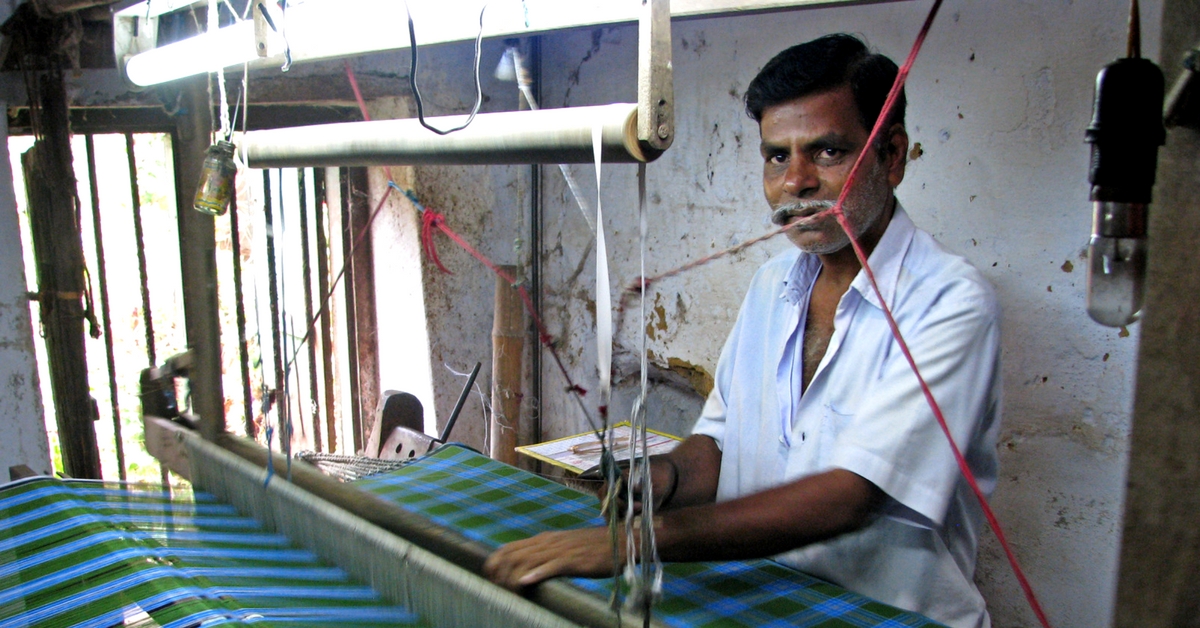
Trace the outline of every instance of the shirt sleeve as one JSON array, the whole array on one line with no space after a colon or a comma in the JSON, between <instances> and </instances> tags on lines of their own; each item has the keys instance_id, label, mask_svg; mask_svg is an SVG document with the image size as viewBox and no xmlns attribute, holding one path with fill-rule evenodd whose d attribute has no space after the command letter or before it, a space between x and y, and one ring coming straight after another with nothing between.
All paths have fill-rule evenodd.
<instances>
[{"instance_id":1,"label":"shirt sleeve","mask_svg":"<svg viewBox=\"0 0 1200 628\"><path fill-rule=\"evenodd\" d=\"M921 516L913 522L941 526L960 477L959 467L918 381L898 344L894 340L869 392L860 394L852 414L842 415L832 403L827 409L827 421L840 423L829 465L853 471L872 482L904 508L892 509L901 513L912 511ZM991 287L962 279L948 285L926 310L899 324L916 364L943 412L953 439L977 474L982 472L994 484L994 443L980 436L989 433L998 413L999 349L998 313Z\"/></svg>"},{"instance_id":2,"label":"shirt sleeve","mask_svg":"<svg viewBox=\"0 0 1200 628\"><path fill-rule=\"evenodd\" d=\"M738 360L754 359L760 353L754 348L763 340L747 325L748 313L763 310L764 304L775 296L783 273L791 269L795 255L775 258L756 272L742 301L736 321L725 342L718 360L713 387L692 430L692 435L706 435L712 438L721 450L725 451L729 412L728 402L731 398L731 392L735 373L747 370L737 364ZM751 334L747 339L744 334ZM740 376L745 377L744 371Z\"/></svg>"},{"instance_id":3,"label":"shirt sleeve","mask_svg":"<svg viewBox=\"0 0 1200 628\"><path fill-rule=\"evenodd\" d=\"M742 324L742 315L740 311L738 318L722 349L717 365L713 388L710 392L692 431L692 435L706 435L714 440L720 450L724 451L727 413L726 398L732 379L734 355L736 355L738 337Z\"/></svg>"}]
</instances>

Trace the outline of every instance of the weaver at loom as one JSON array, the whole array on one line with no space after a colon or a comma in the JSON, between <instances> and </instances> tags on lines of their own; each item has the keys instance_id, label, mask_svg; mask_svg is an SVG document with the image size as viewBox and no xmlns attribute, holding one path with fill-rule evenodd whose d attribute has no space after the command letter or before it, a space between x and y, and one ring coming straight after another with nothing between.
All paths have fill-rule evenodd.
<instances>
[{"instance_id":1,"label":"weaver at loom","mask_svg":"<svg viewBox=\"0 0 1200 628\"><path fill-rule=\"evenodd\" d=\"M751 83L745 97L747 113L760 124L764 191L775 223L790 226L788 235L796 248L771 259L756 273L717 367L716 384L688 441L653 462L654 506L665 511L655 522L658 552L668 561L743 559L777 555L783 563L952 626L976 628L991 624L973 577L982 514L894 337L843 226L858 240L908 342L980 484L989 492L997 477L996 440L999 427L998 313L992 288L976 269L915 227L891 192L903 179L908 148L902 91L891 111L884 105L898 66L849 35L831 35L787 49L771 60ZM605 576L615 568L604 528L545 534L506 546L489 558L485 570L493 580L516 590L556 575ZM862 153L862 177L848 193L851 170ZM840 197L845 221L841 226L830 210ZM879 141L867 143L878 117Z\"/></svg>"},{"instance_id":2,"label":"weaver at loom","mask_svg":"<svg viewBox=\"0 0 1200 628\"><path fill-rule=\"evenodd\" d=\"M928 620L764 560L674 564L665 567L659 603L644 618L609 609L612 582L584 579L549 581L527 592L543 609L478 577L485 558L502 544L535 534L600 524L598 503L592 498L458 447L446 447L391 473L370 477L349 488L319 477L301 465L225 434L212 444L187 431L159 425L157 454L200 487L255 519L233 519L233 511L198 492L193 503L168 503L162 494L109 486L64 485L45 480L9 486L0 491L0 508L21 507L20 514L7 517L2 536L16 557L4 572L26 583L6 599L0 625L183 625L236 622L319 623L330 625L624 625L628 623L680 626L735 625L934 625ZM705 442L693 439L668 465L674 476L657 479L662 507L695 502L697 490L685 459ZM116 551L72 567L95 535L118 540ZM605 130L593 124L592 135L598 176ZM280 547L279 558L266 551L250 560L245 550L253 545ZM634 145L627 113L620 116L625 145ZM85 584L75 591L55 586L81 576ZM162 514L145 520L125 514L148 509ZM86 506L62 520L53 513ZM281 549L290 544L302 545L310 554ZM345 570L314 566L319 559ZM350 578L371 584L371 590L348 582ZM602 536L595 547L612 547ZM241 536L217 530L236 528Z\"/></svg>"}]
</instances>

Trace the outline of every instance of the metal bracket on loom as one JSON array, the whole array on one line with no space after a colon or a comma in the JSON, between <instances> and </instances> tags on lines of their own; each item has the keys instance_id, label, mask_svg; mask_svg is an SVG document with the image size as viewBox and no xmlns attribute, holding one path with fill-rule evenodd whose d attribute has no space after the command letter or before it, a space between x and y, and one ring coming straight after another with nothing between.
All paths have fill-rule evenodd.
<instances>
[{"instance_id":1,"label":"metal bracket on loom","mask_svg":"<svg viewBox=\"0 0 1200 628\"><path fill-rule=\"evenodd\" d=\"M257 131L245 134L240 142L251 168L331 166L529 164L593 163L592 127L599 124L603 129L603 160L612 163L650 162L659 157L673 142L675 126L671 52L671 14L669 0L641 0L639 23L638 102L552 109L480 113L466 129L446 135L436 135L423 128L415 118L319 125ZM433 126L445 128L461 125L466 116L446 116L426 120Z\"/></svg>"},{"instance_id":2,"label":"metal bracket on loom","mask_svg":"<svg viewBox=\"0 0 1200 628\"><path fill-rule=\"evenodd\" d=\"M642 0L642 12L639 17L638 123L637 131L639 143L644 144L646 149L662 152L672 145L674 134L673 112L674 108L670 11L669 0Z\"/></svg>"}]
</instances>

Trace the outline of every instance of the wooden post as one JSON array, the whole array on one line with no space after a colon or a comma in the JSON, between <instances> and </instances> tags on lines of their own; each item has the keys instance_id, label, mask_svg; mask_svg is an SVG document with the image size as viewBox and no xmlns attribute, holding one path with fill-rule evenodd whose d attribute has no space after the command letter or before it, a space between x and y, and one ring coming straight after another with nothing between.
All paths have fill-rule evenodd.
<instances>
[{"instance_id":1,"label":"wooden post","mask_svg":"<svg viewBox=\"0 0 1200 628\"><path fill-rule=\"evenodd\" d=\"M354 438L355 452L362 449L371 433L381 398L378 353L378 342L374 278L374 258L371 234L361 236L369 221L372 210L368 201L369 182L366 168L343 168L343 254L347 275L344 281L347 305L351 387L357 397L353 401L353 416L356 420Z\"/></svg>"},{"instance_id":2,"label":"wooden post","mask_svg":"<svg viewBox=\"0 0 1200 628\"><path fill-rule=\"evenodd\" d=\"M192 206L206 151L210 144L211 112L204 83L202 79L190 81L183 91L184 106L188 114L181 117L175 137L175 155L178 220L186 334L188 346L196 359L190 372L193 406L200 422L199 432L210 441L225 431L224 401L222 383L221 344L217 286L215 228L213 216L196 211Z\"/></svg>"},{"instance_id":3,"label":"wooden post","mask_svg":"<svg viewBox=\"0 0 1200 628\"><path fill-rule=\"evenodd\" d=\"M22 158L30 217L30 228L35 250L42 326L46 344L59 440L65 473L71 477L101 479L101 471L94 424L96 408L90 395L84 341L84 313L82 302L85 291L82 242L76 214L76 182L72 167L67 102L61 74L56 69L38 78L42 137Z\"/></svg>"},{"instance_id":4,"label":"wooden post","mask_svg":"<svg viewBox=\"0 0 1200 628\"><path fill-rule=\"evenodd\" d=\"M501 278L497 276L494 305L494 322L492 334L493 348L492 409L490 456L494 459L516 466L517 455L514 449L517 444L520 425L521 383L525 328L523 318L524 310L518 290ZM518 272L517 266L500 266L504 272L515 277Z\"/></svg>"}]
</instances>

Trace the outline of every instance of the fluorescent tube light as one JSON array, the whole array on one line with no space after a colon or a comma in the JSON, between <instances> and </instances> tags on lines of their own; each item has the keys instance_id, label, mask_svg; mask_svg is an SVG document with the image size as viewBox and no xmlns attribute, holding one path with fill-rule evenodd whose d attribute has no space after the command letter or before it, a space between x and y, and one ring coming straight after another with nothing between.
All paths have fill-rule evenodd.
<instances>
[{"instance_id":1,"label":"fluorescent tube light","mask_svg":"<svg viewBox=\"0 0 1200 628\"><path fill-rule=\"evenodd\" d=\"M293 62L338 58L409 47L404 0L309 0L288 5L285 28ZM259 57L254 44L253 23L249 20L131 56L126 64L126 74L135 85L147 86L248 63L254 68L283 65L283 39L276 32L268 32L268 58ZM484 37L522 36L563 29L609 24L638 22L641 0L489 0L484 23ZM409 0L420 46L474 39L479 30L479 12L485 0ZM776 10L812 5L825 5L858 0L674 0L671 16L675 18ZM121 11L118 17L128 18L161 12L164 7L193 4L184 0L155 0L150 4L139 4ZM282 27L278 8L272 8L272 19Z\"/></svg>"}]
</instances>

